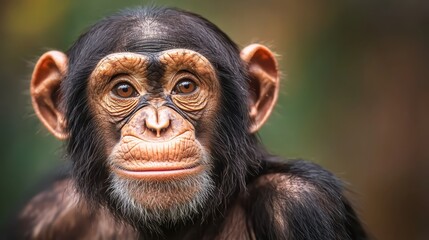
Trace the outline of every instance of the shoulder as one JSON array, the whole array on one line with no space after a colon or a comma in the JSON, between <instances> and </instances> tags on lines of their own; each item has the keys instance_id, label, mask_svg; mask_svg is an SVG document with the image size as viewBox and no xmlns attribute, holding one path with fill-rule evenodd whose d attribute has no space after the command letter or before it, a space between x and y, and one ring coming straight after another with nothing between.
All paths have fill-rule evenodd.
<instances>
[{"instance_id":1,"label":"shoulder","mask_svg":"<svg viewBox=\"0 0 429 240\"><path fill-rule=\"evenodd\" d=\"M250 189L256 189L267 188L277 193L282 193L287 194L293 197L302 194L308 194L318 192L324 192L329 195L340 195L344 192L343 182L330 172L326 170L319 165L305 160L292 160L272 159L266 162L260 175L249 185Z\"/></svg>"},{"instance_id":2,"label":"shoulder","mask_svg":"<svg viewBox=\"0 0 429 240\"><path fill-rule=\"evenodd\" d=\"M328 212L335 212L337 208L343 207L344 193L343 183L331 173L315 163L301 160L294 160L290 161L284 160L273 160L267 162L262 173L248 186L248 199L256 206L258 203L270 213L273 209L277 212L290 212L289 215L298 213L302 211L313 211L310 215L324 214Z\"/></svg>"},{"instance_id":3,"label":"shoulder","mask_svg":"<svg viewBox=\"0 0 429 240\"><path fill-rule=\"evenodd\" d=\"M257 236L266 239L351 239L354 230L348 227L357 219L344 194L343 184L335 176L318 165L307 161L299 160L295 161L271 160L266 163L261 174L252 182L248 186L248 194L246 200L246 210L254 232Z\"/></svg>"},{"instance_id":4,"label":"shoulder","mask_svg":"<svg viewBox=\"0 0 429 240\"><path fill-rule=\"evenodd\" d=\"M25 206L18 217L14 233L16 239L100 239L105 239L113 236L119 232L132 235L133 233L129 227L116 221L107 211L102 208L96 209L89 207L85 200L80 198L71 179L66 178L56 181L43 191L34 196Z\"/></svg>"},{"instance_id":5,"label":"shoulder","mask_svg":"<svg viewBox=\"0 0 429 240\"><path fill-rule=\"evenodd\" d=\"M63 222L67 215L68 215L76 209L77 201L78 200L73 190L72 182L66 179L61 180L53 183L48 187L30 199L18 216L18 224L17 228L23 232L19 232L29 238L34 239L40 238L43 234L52 230L58 221Z\"/></svg>"}]
</instances>

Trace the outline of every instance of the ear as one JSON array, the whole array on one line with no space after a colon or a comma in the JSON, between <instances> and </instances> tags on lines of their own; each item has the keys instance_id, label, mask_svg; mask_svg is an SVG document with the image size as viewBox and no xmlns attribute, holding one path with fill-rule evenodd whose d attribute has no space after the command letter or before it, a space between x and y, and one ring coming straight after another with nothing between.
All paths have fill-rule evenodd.
<instances>
[{"instance_id":1,"label":"ear","mask_svg":"<svg viewBox=\"0 0 429 240\"><path fill-rule=\"evenodd\" d=\"M61 97L60 84L67 71L68 63L68 58L64 53L57 51L49 51L40 57L34 69L32 76L30 90L32 100L32 104L36 114L48 130L57 138L61 140L67 139L68 135L66 132L66 124L64 114L59 108L59 102Z\"/></svg>"},{"instance_id":2,"label":"ear","mask_svg":"<svg viewBox=\"0 0 429 240\"><path fill-rule=\"evenodd\" d=\"M248 71L250 77L250 81L249 85L250 89L250 111L249 115L251 120L251 124L248 132L253 133L257 132L266 121L271 113L277 100L279 88L279 73L276 60L274 54L265 46L258 44L251 44L243 49L240 54L243 61L247 63Z\"/></svg>"}]
</instances>

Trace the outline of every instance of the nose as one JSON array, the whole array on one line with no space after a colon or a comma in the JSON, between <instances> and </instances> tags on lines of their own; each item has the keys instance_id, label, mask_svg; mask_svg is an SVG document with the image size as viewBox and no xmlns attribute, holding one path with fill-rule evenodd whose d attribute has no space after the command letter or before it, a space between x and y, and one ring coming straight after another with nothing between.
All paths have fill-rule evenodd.
<instances>
[{"instance_id":1,"label":"nose","mask_svg":"<svg viewBox=\"0 0 429 240\"><path fill-rule=\"evenodd\" d=\"M156 133L156 137L160 137L162 133L163 133L169 128L171 119L167 111L160 110L153 108L150 109L152 110L149 110L147 118L145 120L145 124L148 130L149 130L154 133Z\"/></svg>"}]
</instances>

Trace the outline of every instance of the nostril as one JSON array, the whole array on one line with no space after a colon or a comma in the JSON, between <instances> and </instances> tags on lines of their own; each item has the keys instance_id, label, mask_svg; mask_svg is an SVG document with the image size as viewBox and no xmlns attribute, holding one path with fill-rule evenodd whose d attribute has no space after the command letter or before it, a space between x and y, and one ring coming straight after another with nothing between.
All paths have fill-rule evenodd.
<instances>
[{"instance_id":1,"label":"nostril","mask_svg":"<svg viewBox=\"0 0 429 240\"><path fill-rule=\"evenodd\" d=\"M157 119L151 118L147 118L144 123L145 128L149 130L151 132L155 134L156 134L157 137L159 137L168 130L171 120L167 118L161 118Z\"/></svg>"}]
</instances>

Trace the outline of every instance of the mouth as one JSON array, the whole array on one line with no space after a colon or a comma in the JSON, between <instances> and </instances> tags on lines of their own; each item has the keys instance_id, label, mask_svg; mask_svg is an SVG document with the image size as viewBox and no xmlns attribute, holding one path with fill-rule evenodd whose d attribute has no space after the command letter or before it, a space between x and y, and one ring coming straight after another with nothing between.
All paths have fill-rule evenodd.
<instances>
[{"instance_id":1,"label":"mouth","mask_svg":"<svg viewBox=\"0 0 429 240\"><path fill-rule=\"evenodd\" d=\"M176 180L186 178L190 176L195 175L201 172L205 168L199 163L187 166L174 166L162 164L153 164L147 167L131 168L125 168L120 166L114 165L112 167L113 171L117 174L122 177L136 180L159 181Z\"/></svg>"}]
</instances>

